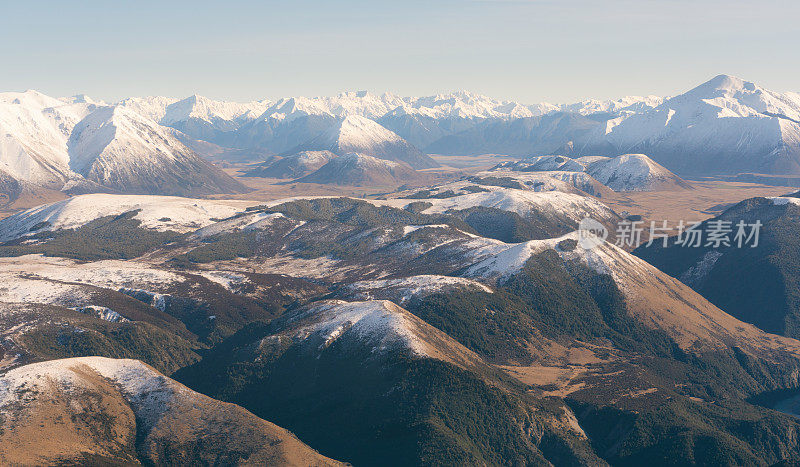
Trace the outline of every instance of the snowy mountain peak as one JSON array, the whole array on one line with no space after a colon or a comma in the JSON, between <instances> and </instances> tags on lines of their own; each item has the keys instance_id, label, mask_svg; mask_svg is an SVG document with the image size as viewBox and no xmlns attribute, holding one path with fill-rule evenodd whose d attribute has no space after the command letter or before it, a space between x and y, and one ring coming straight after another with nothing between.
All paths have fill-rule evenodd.
<instances>
[{"instance_id":1,"label":"snowy mountain peak","mask_svg":"<svg viewBox=\"0 0 800 467\"><path fill-rule=\"evenodd\" d=\"M388 168L395 168L401 165L396 162L380 159L366 155L357 153L347 153L337 158L337 160L343 164L351 164L358 167L365 168L375 167Z\"/></svg>"},{"instance_id":2,"label":"snowy mountain peak","mask_svg":"<svg viewBox=\"0 0 800 467\"><path fill-rule=\"evenodd\" d=\"M292 154L303 151L317 151L326 150L341 155L352 152L365 154L385 160L400 161L404 162L415 168L426 168L439 166L436 162L399 136L376 122L360 115L348 115L323 133L288 152Z\"/></svg>"},{"instance_id":3,"label":"snowy mountain peak","mask_svg":"<svg viewBox=\"0 0 800 467\"><path fill-rule=\"evenodd\" d=\"M230 121L243 118L252 119L264 113L271 103L265 100L241 103L214 100L197 94L193 95L169 105L165 109L164 115L160 120L161 124L167 125L188 120L192 118L197 119L211 123L218 120Z\"/></svg>"},{"instance_id":4,"label":"snowy mountain peak","mask_svg":"<svg viewBox=\"0 0 800 467\"><path fill-rule=\"evenodd\" d=\"M616 191L645 191L681 188L691 188L688 184L671 172L644 154L626 154L611 158L586 158L587 171L592 177Z\"/></svg>"},{"instance_id":5,"label":"snowy mountain peak","mask_svg":"<svg viewBox=\"0 0 800 467\"><path fill-rule=\"evenodd\" d=\"M271 102L267 100L242 103L225 101L217 101L198 94L194 94L186 98L180 99L158 96L125 99L119 102L119 106L128 108L160 124L170 126L184 124L193 119L209 123L214 123L220 121L226 122L242 119L254 119L263 114L270 107Z\"/></svg>"},{"instance_id":6,"label":"snowy mountain peak","mask_svg":"<svg viewBox=\"0 0 800 467\"><path fill-rule=\"evenodd\" d=\"M23 92L8 92L0 93L0 103L6 103L18 105L33 105L40 108L53 107L57 107L64 104L63 102L39 92L35 90L30 89Z\"/></svg>"},{"instance_id":7,"label":"snowy mountain peak","mask_svg":"<svg viewBox=\"0 0 800 467\"><path fill-rule=\"evenodd\" d=\"M584 172L593 179L611 189L615 191L649 191L679 188L690 188L687 184L673 173L643 154L625 154L613 158L598 156L586 156L575 159L559 155L537 156L513 162L506 162L499 164L491 170L496 171L531 172L558 172L577 173Z\"/></svg>"},{"instance_id":8,"label":"snowy mountain peak","mask_svg":"<svg viewBox=\"0 0 800 467\"><path fill-rule=\"evenodd\" d=\"M360 186L367 185L395 185L420 178L419 174L406 164L357 153L347 153L331 160L312 173L297 180L305 182Z\"/></svg>"},{"instance_id":9,"label":"snowy mountain peak","mask_svg":"<svg viewBox=\"0 0 800 467\"><path fill-rule=\"evenodd\" d=\"M108 105L102 101L96 100L85 94L78 94L68 97L63 97L58 100L68 104L84 104L100 106L101 105Z\"/></svg>"},{"instance_id":10,"label":"snowy mountain peak","mask_svg":"<svg viewBox=\"0 0 800 467\"><path fill-rule=\"evenodd\" d=\"M0 171L5 173L16 179L59 190L65 181L73 177L68 165L67 140L73 127L96 106L83 103L69 103L45 95L36 91L29 90L25 92L14 92L0 93L0 135L3 135L0 145Z\"/></svg>"},{"instance_id":11,"label":"snowy mountain peak","mask_svg":"<svg viewBox=\"0 0 800 467\"><path fill-rule=\"evenodd\" d=\"M70 167L91 181L122 192L141 193L158 193L179 195L245 191L244 186L204 160L177 139L172 129L165 127L127 107L118 105L111 107L102 107L94 111L75 126L68 143Z\"/></svg>"},{"instance_id":12,"label":"snowy mountain peak","mask_svg":"<svg viewBox=\"0 0 800 467\"><path fill-rule=\"evenodd\" d=\"M673 171L686 174L734 174L742 172L767 173L800 173L800 141L792 137L800 132L800 96L793 93L781 93L767 90L751 82L727 75L720 75L682 94L669 99L657 107L626 118L607 131L599 148L609 144L621 153L645 153Z\"/></svg>"},{"instance_id":13,"label":"snowy mountain peak","mask_svg":"<svg viewBox=\"0 0 800 467\"><path fill-rule=\"evenodd\" d=\"M800 100L796 94L789 93L785 94L767 90L752 82L728 75L719 75L681 95L667 101L661 106L679 110L686 106L711 106L717 109L717 117L785 116L795 120L800 119Z\"/></svg>"},{"instance_id":14,"label":"snowy mountain peak","mask_svg":"<svg viewBox=\"0 0 800 467\"><path fill-rule=\"evenodd\" d=\"M145 117L126 107L118 106L106 106L97 109L76 125L68 143L71 169L84 175L95 161L118 136L118 132L127 130L131 135L137 132L131 128L138 123L153 127L157 125Z\"/></svg>"},{"instance_id":15,"label":"snowy mountain peak","mask_svg":"<svg viewBox=\"0 0 800 467\"><path fill-rule=\"evenodd\" d=\"M424 342L417 334L421 323L414 319L412 315L389 300L356 302L331 301L310 309L303 318L310 323L295 331L297 339L307 340L313 338L319 339L326 346L338 339L353 338L373 346L378 350L384 351L390 347L398 346L419 355L427 355L428 351Z\"/></svg>"},{"instance_id":16,"label":"snowy mountain peak","mask_svg":"<svg viewBox=\"0 0 800 467\"><path fill-rule=\"evenodd\" d=\"M734 76L724 74L720 74L695 88L691 92L703 90L703 91L714 90L726 92L732 92L745 90L750 91L756 91L757 86L753 83Z\"/></svg>"},{"instance_id":17,"label":"snowy mountain peak","mask_svg":"<svg viewBox=\"0 0 800 467\"><path fill-rule=\"evenodd\" d=\"M325 106L315 100L302 97L291 97L289 98L283 98L279 100L263 114L262 118L269 118L281 120L298 115L323 115L329 113Z\"/></svg>"},{"instance_id":18,"label":"snowy mountain peak","mask_svg":"<svg viewBox=\"0 0 800 467\"><path fill-rule=\"evenodd\" d=\"M376 122L364 117L355 115L351 115L344 118L340 124L330 129L326 134L329 137L336 138L341 146L358 146L367 147L386 142L397 142L403 140L398 135L383 127Z\"/></svg>"}]
</instances>

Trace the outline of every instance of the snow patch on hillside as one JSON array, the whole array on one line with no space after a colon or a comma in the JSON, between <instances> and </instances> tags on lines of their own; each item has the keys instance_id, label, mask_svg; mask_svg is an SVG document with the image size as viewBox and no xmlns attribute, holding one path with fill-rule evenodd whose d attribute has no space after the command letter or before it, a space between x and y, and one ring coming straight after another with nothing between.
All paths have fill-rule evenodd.
<instances>
[{"instance_id":1,"label":"snow patch on hillside","mask_svg":"<svg viewBox=\"0 0 800 467\"><path fill-rule=\"evenodd\" d=\"M147 264L131 261L108 260L86 263L78 262L70 259L46 257L41 255L26 255L17 257L0 258L0 278L4 281L8 281L12 277L21 276L56 282L71 282L113 289L125 286L147 288L164 287L183 281L183 277L168 271L157 268Z\"/></svg>"},{"instance_id":2,"label":"snow patch on hillside","mask_svg":"<svg viewBox=\"0 0 800 467\"><path fill-rule=\"evenodd\" d=\"M450 210L462 210L477 206L489 207L517 213L524 218L541 211L558 213L578 222L585 217L592 217L596 219L607 219L615 216L612 210L598 201L581 195L553 191L549 192L536 192L513 189L503 189L495 191L475 193L443 199L425 199L433 205L421 212L426 214L445 213Z\"/></svg>"},{"instance_id":3,"label":"snow patch on hillside","mask_svg":"<svg viewBox=\"0 0 800 467\"><path fill-rule=\"evenodd\" d=\"M235 217L214 223L198 230L193 234L198 237L204 238L219 234L240 231L262 230L270 227L276 220L283 219L287 219L282 213L271 213L257 212L240 215Z\"/></svg>"},{"instance_id":4,"label":"snow patch on hillside","mask_svg":"<svg viewBox=\"0 0 800 467\"><path fill-rule=\"evenodd\" d=\"M390 297L402 304L414 297L420 298L431 294L453 290L476 290L488 293L494 293L491 288L479 282L465 278L436 275L419 275L396 279L374 280L356 282L348 285L347 289L359 299L364 300L369 300L379 297Z\"/></svg>"},{"instance_id":5,"label":"snow patch on hillside","mask_svg":"<svg viewBox=\"0 0 800 467\"><path fill-rule=\"evenodd\" d=\"M202 271L196 273L213 282L218 284L230 291L235 292L243 285L249 282L249 280L247 276L233 272L225 271Z\"/></svg>"},{"instance_id":6,"label":"snow patch on hillside","mask_svg":"<svg viewBox=\"0 0 800 467\"><path fill-rule=\"evenodd\" d=\"M123 317L123 316L107 307L91 305L73 308L73 309L78 312L94 316L102 320L106 321L119 323L122 322L128 322L129 320Z\"/></svg>"},{"instance_id":7,"label":"snow patch on hillside","mask_svg":"<svg viewBox=\"0 0 800 467\"><path fill-rule=\"evenodd\" d=\"M426 228L451 228L451 226L444 224L434 224L430 225L409 225L403 227L403 236L406 236L418 230Z\"/></svg>"},{"instance_id":8,"label":"snow patch on hillside","mask_svg":"<svg viewBox=\"0 0 800 467\"><path fill-rule=\"evenodd\" d=\"M0 302L13 303L36 303L62 305L76 305L84 303L88 296L85 290L78 285L49 281L34 277L3 273L0 285Z\"/></svg>"},{"instance_id":9,"label":"snow patch on hillside","mask_svg":"<svg viewBox=\"0 0 800 467\"><path fill-rule=\"evenodd\" d=\"M723 255L720 251L712 250L705 253L698 263L687 270L681 275L679 279L686 284L694 287L700 284L711 271L719 258Z\"/></svg>"},{"instance_id":10,"label":"snow patch on hillside","mask_svg":"<svg viewBox=\"0 0 800 467\"><path fill-rule=\"evenodd\" d=\"M578 261L600 274L610 274L620 286L624 288L625 282L636 274L640 274L648 276L652 274L648 268L643 266L644 261L640 260L625 252L613 244L605 242L593 248L586 249L577 241L581 238L579 232L575 231L560 237L542 240L535 240L514 244L496 245L497 250L467 269L465 276L472 277L482 277L488 279L502 281L521 271L525 264L533 255L548 250L553 250L563 259L569 261Z\"/></svg>"},{"instance_id":11,"label":"snow patch on hillside","mask_svg":"<svg viewBox=\"0 0 800 467\"><path fill-rule=\"evenodd\" d=\"M212 224L216 220L227 218L244 211L246 207L257 203L249 201L206 200L165 196L90 194L75 197L23 211L0 221L0 241L7 241L21 236L46 230L68 229L80 227L100 217L113 216L132 211L139 211L134 218L142 222L143 227L164 231L169 230L184 233Z\"/></svg>"},{"instance_id":12,"label":"snow patch on hillside","mask_svg":"<svg viewBox=\"0 0 800 467\"><path fill-rule=\"evenodd\" d=\"M13 406L26 401L26 393L51 391L55 383L57 390L76 395L78 391L94 389L94 384L83 375L81 369L88 368L118 385L126 399L135 407L137 422L141 423L143 429L148 430L156 423L161 413L167 410L169 404L180 394L188 395L191 391L157 372L138 360L114 359L99 357L78 357L30 364L10 370L0 378L0 413L8 412Z\"/></svg>"},{"instance_id":13,"label":"snow patch on hillside","mask_svg":"<svg viewBox=\"0 0 800 467\"><path fill-rule=\"evenodd\" d=\"M685 184L673 173L643 154L627 154L612 158L595 160L587 165L586 171L594 178L615 191L647 191L658 187L655 185L671 183L681 186Z\"/></svg>"},{"instance_id":14,"label":"snow patch on hillside","mask_svg":"<svg viewBox=\"0 0 800 467\"><path fill-rule=\"evenodd\" d=\"M800 205L800 198L788 197L771 197L767 199L771 199L774 205L785 205L789 204L796 205Z\"/></svg>"},{"instance_id":15,"label":"snow patch on hillside","mask_svg":"<svg viewBox=\"0 0 800 467\"><path fill-rule=\"evenodd\" d=\"M308 310L303 316L314 319L314 323L300 328L295 333L295 339L305 340L313 336L322 337L322 348L326 347L336 340L348 335L374 347L374 351L383 351L400 346L419 356L427 355L425 343L414 332L415 326L409 318L409 314L390 301L375 301L353 302L334 301Z\"/></svg>"}]
</instances>

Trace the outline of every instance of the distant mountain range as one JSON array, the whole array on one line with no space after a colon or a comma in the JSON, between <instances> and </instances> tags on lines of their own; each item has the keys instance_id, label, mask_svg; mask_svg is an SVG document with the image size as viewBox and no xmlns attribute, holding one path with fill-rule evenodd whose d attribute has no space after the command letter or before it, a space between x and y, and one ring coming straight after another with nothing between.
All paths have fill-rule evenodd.
<instances>
[{"instance_id":1,"label":"distant mountain range","mask_svg":"<svg viewBox=\"0 0 800 467\"><path fill-rule=\"evenodd\" d=\"M162 126L147 117L121 105L107 105L84 98L64 100L54 99L33 91L0 94L0 131L3 135L3 143L0 147L0 173L6 179L16 182L17 189L24 185L67 191L110 191L147 194L191 195L195 196L226 192L232 193L247 191L244 186L208 162L181 142L175 135L176 130Z\"/></svg>"},{"instance_id":2,"label":"distant mountain range","mask_svg":"<svg viewBox=\"0 0 800 467\"><path fill-rule=\"evenodd\" d=\"M610 121L604 136L598 140L587 142L584 151L599 151L605 146L617 151L646 153L668 168L682 174L702 175L747 172L778 174L800 174L800 93L779 93L767 90L753 83L729 76L721 75L654 108L619 121Z\"/></svg>"},{"instance_id":3,"label":"distant mountain range","mask_svg":"<svg viewBox=\"0 0 800 467\"><path fill-rule=\"evenodd\" d=\"M55 99L34 91L0 93L0 189L11 195L28 185L75 192L110 191L132 193L197 195L243 191L244 187L202 159L261 162L269 155L290 155L305 151L330 151L338 156L351 152L406 163L417 169L437 166L428 154L464 155L492 153L531 157L545 154L614 156L641 152L678 175L722 175L746 172L786 175L800 175L800 93L778 93L732 76L720 75L687 92L671 98L648 96L560 105L544 103L529 105L463 92L424 97L402 97L387 93L348 92L331 97L295 97L246 103L216 101L196 95L182 100L163 97L130 98L111 105L83 96Z\"/></svg>"}]
</instances>

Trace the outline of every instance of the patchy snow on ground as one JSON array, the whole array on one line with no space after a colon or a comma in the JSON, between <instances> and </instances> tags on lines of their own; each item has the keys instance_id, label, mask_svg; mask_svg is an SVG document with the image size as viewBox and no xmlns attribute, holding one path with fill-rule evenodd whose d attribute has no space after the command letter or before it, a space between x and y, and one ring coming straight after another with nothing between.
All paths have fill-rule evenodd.
<instances>
[{"instance_id":1,"label":"patchy snow on ground","mask_svg":"<svg viewBox=\"0 0 800 467\"><path fill-rule=\"evenodd\" d=\"M569 157L558 155L544 155L531 157L518 161L511 161L498 164L497 169L504 169L527 172L550 171L584 172L585 166L577 160Z\"/></svg>"},{"instance_id":2,"label":"patchy snow on ground","mask_svg":"<svg viewBox=\"0 0 800 467\"><path fill-rule=\"evenodd\" d=\"M350 269L358 268L358 266L344 267L340 267L341 261L328 256L323 256L318 258L308 259L291 256L274 256L269 258L265 258L255 265L258 273L269 274L283 274L295 277L315 279L328 279L335 280L334 275L343 273Z\"/></svg>"},{"instance_id":3,"label":"patchy snow on ground","mask_svg":"<svg viewBox=\"0 0 800 467\"><path fill-rule=\"evenodd\" d=\"M119 292L137 299L161 311L166 311L167 301L170 296L168 295L141 289L122 287Z\"/></svg>"},{"instance_id":4,"label":"patchy snow on ground","mask_svg":"<svg viewBox=\"0 0 800 467\"><path fill-rule=\"evenodd\" d=\"M498 187L493 187L490 191L473 193L446 198L406 199L397 198L381 200L354 198L377 206L385 206L403 209L413 203L425 202L432 205L421 212L425 214L440 214L452 210L457 211L482 206L513 212L525 217L537 212L556 213L573 220L578 221L588 216L597 219L604 219L616 217L613 211L603 203L590 197L577 194L557 191L548 191L540 192ZM336 198L331 196L310 196L308 197L295 197L272 201L265 203L265 207L273 207L291 201L330 198Z\"/></svg>"},{"instance_id":5,"label":"patchy snow on ground","mask_svg":"<svg viewBox=\"0 0 800 467\"><path fill-rule=\"evenodd\" d=\"M0 277L0 302L17 303L36 303L62 305L82 304L89 296L80 285L68 284L46 280L40 278L9 275L4 273Z\"/></svg>"},{"instance_id":6,"label":"patchy snow on ground","mask_svg":"<svg viewBox=\"0 0 800 467\"><path fill-rule=\"evenodd\" d=\"M207 279L220 285L230 291L234 292L244 284L250 282L247 276L233 272L225 271L198 271L197 274Z\"/></svg>"},{"instance_id":7,"label":"patchy snow on ground","mask_svg":"<svg viewBox=\"0 0 800 467\"><path fill-rule=\"evenodd\" d=\"M79 357L47 361L21 366L6 372L0 380L0 413L6 412L13 406L35 396L29 394L59 390L69 394L84 390L91 390L95 388L94 383L83 374L82 369L88 368L117 384L136 412L137 423L142 423L145 430L150 430L162 413L168 409L177 394L192 392L181 385L162 375L138 360L120 359L113 359L101 357Z\"/></svg>"},{"instance_id":8,"label":"patchy snow on ground","mask_svg":"<svg viewBox=\"0 0 800 467\"><path fill-rule=\"evenodd\" d=\"M715 250L710 250L703 255L699 262L684 272L679 278L684 283L691 286L695 286L701 283L706 276L710 273L718 259L723 255L722 252Z\"/></svg>"},{"instance_id":9,"label":"patchy snow on ground","mask_svg":"<svg viewBox=\"0 0 800 467\"><path fill-rule=\"evenodd\" d=\"M255 212L238 216L215 223L202 228L196 231L193 235L204 238L223 233L228 233L238 231L260 230L265 229L271 226L275 220L279 219L286 218L282 213L273 213Z\"/></svg>"},{"instance_id":10,"label":"patchy snow on ground","mask_svg":"<svg viewBox=\"0 0 800 467\"><path fill-rule=\"evenodd\" d=\"M73 308L75 311L94 316L102 320L112 322L125 322L130 321L121 315L107 307L91 305Z\"/></svg>"},{"instance_id":11,"label":"patchy snow on ground","mask_svg":"<svg viewBox=\"0 0 800 467\"><path fill-rule=\"evenodd\" d=\"M403 235L406 236L415 231L426 228L450 228L450 226L446 224L435 224L431 225L412 225L403 227Z\"/></svg>"},{"instance_id":12,"label":"patchy snow on ground","mask_svg":"<svg viewBox=\"0 0 800 467\"><path fill-rule=\"evenodd\" d=\"M77 228L101 217L117 215L132 211L140 211L133 217L141 222L143 227L160 230L169 230L184 233L212 224L216 220L225 219L243 211L247 207L258 203L252 201L195 199L167 196L95 194L87 194L30 209L0 220L0 241L6 241L37 232L51 230Z\"/></svg>"},{"instance_id":13,"label":"patchy snow on ground","mask_svg":"<svg viewBox=\"0 0 800 467\"><path fill-rule=\"evenodd\" d=\"M651 275L650 270L642 265L643 261L625 252L611 243L605 242L593 248L585 248L579 243L580 233L576 231L557 238L541 240L535 240L514 244L505 244L504 248L495 245L496 252L468 268L464 276L469 277L481 277L494 280L503 280L519 272L533 255L548 250L553 250L564 260L580 262L600 274L609 274L621 285L628 278L638 274Z\"/></svg>"},{"instance_id":14,"label":"patchy snow on ground","mask_svg":"<svg viewBox=\"0 0 800 467\"><path fill-rule=\"evenodd\" d=\"M474 193L450 198L424 200L432 205L421 212L427 214L445 213L451 210L455 211L468 209L476 206L489 207L516 213L523 217L528 217L537 212L545 212L563 215L578 222L588 216L597 219L604 219L614 216L613 212L605 205L591 198L575 194L554 191L544 192L536 192L513 189L504 189L495 191Z\"/></svg>"},{"instance_id":15,"label":"patchy snow on ground","mask_svg":"<svg viewBox=\"0 0 800 467\"><path fill-rule=\"evenodd\" d=\"M774 205L786 205L791 204L796 205L800 205L800 198L788 197L771 197L766 199L771 199Z\"/></svg>"},{"instance_id":16,"label":"patchy snow on ground","mask_svg":"<svg viewBox=\"0 0 800 467\"><path fill-rule=\"evenodd\" d=\"M460 289L477 290L489 293L494 293L491 288L479 282L465 278L436 275L418 275L397 279L373 280L356 282L348 285L347 289L359 299L390 298L402 304L414 297L423 297L435 293Z\"/></svg>"},{"instance_id":17,"label":"patchy snow on ground","mask_svg":"<svg viewBox=\"0 0 800 467\"><path fill-rule=\"evenodd\" d=\"M149 290L162 290L170 285L186 280L183 276L157 269L141 263L120 261L102 261L91 263L79 263L71 260L59 258L50 258L39 255L28 255L14 258L0 258L0 302L19 303L38 303L80 308L92 305L89 301L92 295L92 290L85 286L95 286L130 294L139 290L152 298L152 305L164 311L165 305L165 295ZM88 308L85 312L106 319L114 315L101 311Z\"/></svg>"},{"instance_id":18,"label":"patchy snow on ground","mask_svg":"<svg viewBox=\"0 0 800 467\"><path fill-rule=\"evenodd\" d=\"M159 288L183 281L183 277L168 271L156 268L144 263L133 261L106 260L87 263L83 263L68 259L48 257L41 255L26 255L17 257L0 258L0 279L13 276L28 275L52 281L72 282L114 289L122 287Z\"/></svg>"},{"instance_id":19,"label":"patchy snow on ground","mask_svg":"<svg viewBox=\"0 0 800 467\"><path fill-rule=\"evenodd\" d=\"M309 309L302 318L313 319L313 323L301 327L294 332L294 339L305 340L313 336L321 337L323 343L321 349L346 335L354 337L365 344L373 347L373 351L382 351L400 346L417 355L426 355L426 346L414 331L416 326L405 311L388 300L355 302L334 301Z\"/></svg>"}]
</instances>

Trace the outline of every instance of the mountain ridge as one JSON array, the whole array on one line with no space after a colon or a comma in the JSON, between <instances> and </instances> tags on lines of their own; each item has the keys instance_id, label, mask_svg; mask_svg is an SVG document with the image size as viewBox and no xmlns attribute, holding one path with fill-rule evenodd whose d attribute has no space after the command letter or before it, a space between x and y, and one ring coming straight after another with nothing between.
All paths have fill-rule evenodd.
<instances>
[{"instance_id":1,"label":"mountain ridge","mask_svg":"<svg viewBox=\"0 0 800 467\"><path fill-rule=\"evenodd\" d=\"M328 151L340 155L348 153L360 153L391 161L403 162L416 169L438 167L438 163L393 132L385 128L376 122L365 117L351 115L346 117L338 123L319 135L291 150L287 153L295 153L305 151Z\"/></svg>"}]
</instances>

